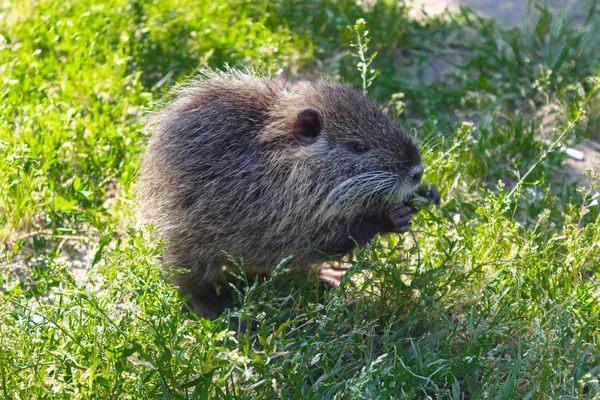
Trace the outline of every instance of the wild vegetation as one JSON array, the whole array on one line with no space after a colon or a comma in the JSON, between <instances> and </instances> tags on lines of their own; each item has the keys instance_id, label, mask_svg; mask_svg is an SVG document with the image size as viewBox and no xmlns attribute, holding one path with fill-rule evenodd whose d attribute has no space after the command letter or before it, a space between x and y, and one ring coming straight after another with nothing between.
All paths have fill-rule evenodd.
<instances>
[{"instance_id":1,"label":"wild vegetation","mask_svg":"<svg viewBox=\"0 0 600 400\"><path fill-rule=\"evenodd\" d=\"M530 2L530 16L521 27L505 28L464 8L460 13L411 19L404 1L307 0L266 2L170 0L26 0L0 3L0 352L0 399L58 398L233 398L240 399L303 398L600 399L600 234L597 172L576 181L564 172L565 146L582 142L600 129L600 9L595 0L580 1L580 13L573 15ZM315 275L289 276L283 261L273 278L241 287L237 307L213 322L195 317L161 271L162 240L150 228L142 230L136 225L134 187L139 158L147 140L143 128L143 116L167 98L170 89L203 66L222 68L226 65L250 67L272 75L312 77L322 74L363 87L421 141L427 168L425 180L436 184L442 192L443 206L420 213L410 235L385 237L352 254L352 268L339 289L320 286ZM239 278L246 280L241 260Z\"/></svg>"}]
</instances>

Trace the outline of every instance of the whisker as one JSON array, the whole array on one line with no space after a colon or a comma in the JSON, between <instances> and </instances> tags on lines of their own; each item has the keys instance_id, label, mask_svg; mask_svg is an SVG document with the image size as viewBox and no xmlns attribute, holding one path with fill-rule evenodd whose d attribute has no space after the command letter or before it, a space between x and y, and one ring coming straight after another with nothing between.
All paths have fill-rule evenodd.
<instances>
[{"instance_id":1,"label":"whisker","mask_svg":"<svg viewBox=\"0 0 600 400\"><path fill-rule=\"evenodd\" d=\"M395 199L396 197L402 198L407 195L400 185L397 175L386 171L373 171L352 177L341 183L332 190L330 192L321 206L321 217L326 216L339 215L341 210L345 214L353 214L361 210L368 210L379 202L386 202L385 197Z\"/></svg>"}]
</instances>

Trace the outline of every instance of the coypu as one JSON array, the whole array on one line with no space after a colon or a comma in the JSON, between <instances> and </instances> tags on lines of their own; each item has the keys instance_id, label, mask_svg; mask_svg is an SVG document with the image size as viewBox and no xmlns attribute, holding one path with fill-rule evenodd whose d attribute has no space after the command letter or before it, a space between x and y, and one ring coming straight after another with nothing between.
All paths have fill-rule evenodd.
<instances>
[{"instance_id":1,"label":"coypu","mask_svg":"<svg viewBox=\"0 0 600 400\"><path fill-rule=\"evenodd\" d=\"M147 149L142 159L137 191L141 219L155 225L168 243L165 255L165 266L187 268L190 272L175 278L183 294L191 294L190 305L205 317L215 318L226 308L214 290L213 283L223 276L228 261L225 252L243 261L247 271L260 274L272 271L286 254L293 254L285 266L292 268L305 268L323 259L323 254L343 255L368 242L377 234L408 231L415 208L406 203L419 186L423 172L422 158L414 140L359 90L324 80L290 91L278 86L267 79L233 70L225 72L204 71L201 79L190 81L177 90L175 99L151 117L148 126L151 136ZM432 186L426 196L439 205L439 192ZM322 277L335 280L337 275L334 271Z\"/></svg>"}]
</instances>

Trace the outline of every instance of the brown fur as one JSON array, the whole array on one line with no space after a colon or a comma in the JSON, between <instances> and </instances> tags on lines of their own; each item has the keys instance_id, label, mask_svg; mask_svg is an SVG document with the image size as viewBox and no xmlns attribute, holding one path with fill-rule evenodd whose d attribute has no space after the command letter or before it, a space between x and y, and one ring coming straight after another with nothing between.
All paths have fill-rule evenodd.
<instances>
[{"instance_id":1,"label":"brown fur","mask_svg":"<svg viewBox=\"0 0 600 400\"><path fill-rule=\"evenodd\" d=\"M344 254L352 250L357 242L362 245L379 233L389 233L397 228L386 213L391 205L382 200L386 196L401 201L415 189L421 178L411 172L421 167L420 154L411 137L358 90L342 85L321 81L294 91L284 90L266 79L231 70L227 72L204 72L202 79L191 81L177 91L176 99L152 116L148 126L152 135L142 161L137 192L142 220L155 224L169 244L165 256L166 266L188 268L190 272L177 278L182 291L193 295L192 303L205 315L213 317L221 310L210 284L223 275L223 267L228 264L223 251L243 260L247 270L260 273L272 270L286 254L294 254L286 266L293 268L306 267L321 259L323 253ZM322 131L313 144L299 142L291 132L300 110L308 108L317 110L321 115ZM371 147L366 153L354 154L352 145L359 142Z\"/></svg>"}]
</instances>

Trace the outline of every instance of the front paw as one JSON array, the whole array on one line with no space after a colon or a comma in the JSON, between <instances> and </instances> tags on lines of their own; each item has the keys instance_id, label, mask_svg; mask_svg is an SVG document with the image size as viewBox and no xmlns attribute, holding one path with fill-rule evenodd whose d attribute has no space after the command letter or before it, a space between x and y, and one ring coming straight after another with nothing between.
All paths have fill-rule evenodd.
<instances>
[{"instance_id":1,"label":"front paw","mask_svg":"<svg viewBox=\"0 0 600 400\"><path fill-rule=\"evenodd\" d=\"M408 232L411 228L411 220L414 215L415 209L405 203L398 203L393 206L387 211L387 215L389 219L392 224L392 231L398 233L403 233Z\"/></svg>"},{"instance_id":2,"label":"front paw","mask_svg":"<svg viewBox=\"0 0 600 400\"><path fill-rule=\"evenodd\" d=\"M428 184L422 184L412 195L408 200L407 203L411 206L417 210L428 207L430 205L440 206L441 202L441 195L438 189L434 185Z\"/></svg>"},{"instance_id":3,"label":"front paw","mask_svg":"<svg viewBox=\"0 0 600 400\"><path fill-rule=\"evenodd\" d=\"M438 189L433 185L429 185L429 187L425 197L430 200L430 202L436 205L436 206L440 206L441 204L441 195Z\"/></svg>"}]
</instances>

